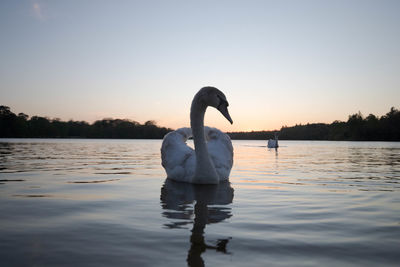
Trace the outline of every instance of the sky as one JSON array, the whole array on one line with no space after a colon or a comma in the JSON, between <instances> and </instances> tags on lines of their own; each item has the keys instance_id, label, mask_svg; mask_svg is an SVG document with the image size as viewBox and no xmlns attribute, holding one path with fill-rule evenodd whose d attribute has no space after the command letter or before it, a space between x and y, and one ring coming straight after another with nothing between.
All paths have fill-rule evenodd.
<instances>
[{"instance_id":1,"label":"sky","mask_svg":"<svg viewBox=\"0 0 400 267\"><path fill-rule=\"evenodd\" d=\"M49 1L29 0L12 1L2 0L0 6L0 105L9 106L14 113L23 112L31 116L36 115L65 120L93 121L105 118L131 119L142 123L152 119L160 126L176 128L189 126L190 104L195 93L203 86L215 86L224 92L229 102L229 111L234 122L231 126L228 121L213 108L207 109L205 124L226 131L272 130L291 125L320 122L330 123L336 120L347 121L348 115L356 113L383 115L393 106L400 109L400 1L375 0L300 1L206 0L198 1L184 0L109 1L93 0Z\"/></svg>"}]
</instances>

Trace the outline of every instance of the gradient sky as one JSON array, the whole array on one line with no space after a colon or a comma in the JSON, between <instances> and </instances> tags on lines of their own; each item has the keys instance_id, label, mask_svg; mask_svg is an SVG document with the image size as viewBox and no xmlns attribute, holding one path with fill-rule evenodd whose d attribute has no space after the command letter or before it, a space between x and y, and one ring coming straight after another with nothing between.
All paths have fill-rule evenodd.
<instances>
[{"instance_id":1,"label":"gradient sky","mask_svg":"<svg viewBox=\"0 0 400 267\"><path fill-rule=\"evenodd\" d=\"M153 0L139 1L34 1L11 1L1 0L0 5L0 104L10 106L12 111L55 118L92 121L106 117L131 119L143 123L148 120L155 120L159 126L177 128L189 125L189 111L192 98L201 87L211 85L223 90L230 103L230 112L235 124L231 125L215 110L209 109L206 116L206 124L226 131L269 130L301 123L323 122L330 123L335 120L347 120L348 115L361 111L365 115L372 113L381 117L393 106L400 109L400 1L266 1L240 1L224 0L202 1Z\"/></svg>"}]
</instances>

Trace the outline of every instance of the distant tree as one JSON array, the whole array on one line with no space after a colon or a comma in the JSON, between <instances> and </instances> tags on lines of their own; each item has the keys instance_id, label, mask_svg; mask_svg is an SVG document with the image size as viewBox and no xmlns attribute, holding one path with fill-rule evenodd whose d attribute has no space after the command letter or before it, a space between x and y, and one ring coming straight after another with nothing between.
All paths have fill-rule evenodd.
<instances>
[{"instance_id":1,"label":"distant tree","mask_svg":"<svg viewBox=\"0 0 400 267\"><path fill-rule=\"evenodd\" d=\"M171 129L157 126L155 121L151 120L147 121L143 124L131 120L106 118L102 120L98 120L91 124L83 121L76 121L70 120L66 122L58 118L52 119L46 117L32 116L29 120L29 116L23 113L16 115L12 112L8 106L0 106L0 137L42 137L51 138L55 137L62 138L143 138L162 139ZM293 140L377 140L400 141L400 111L392 107L389 112L380 118L370 113L365 119L360 112L349 116L347 122L335 121L331 124L315 123L303 125L299 124L291 127L283 126L279 131L262 131L240 132L228 133L232 139L244 139L265 140L273 138L275 132L278 132L280 139Z\"/></svg>"},{"instance_id":2,"label":"distant tree","mask_svg":"<svg viewBox=\"0 0 400 267\"><path fill-rule=\"evenodd\" d=\"M0 108L0 116L3 116L1 117L6 116L12 114L14 114L9 110L11 109L7 106L5 106L1 105Z\"/></svg>"},{"instance_id":3,"label":"distant tree","mask_svg":"<svg viewBox=\"0 0 400 267\"><path fill-rule=\"evenodd\" d=\"M370 114L365 118L364 123L364 133L363 131L364 139L367 140L379 140L379 138L382 134L382 132L379 126L379 120L375 115L371 114Z\"/></svg>"},{"instance_id":4,"label":"distant tree","mask_svg":"<svg viewBox=\"0 0 400 267\"><path fill-rule=\"evenodd\" d=\"M10 137L17 136L19 132L16 132L17 125L17 116L13 113L11 112L9 107L7 106L0 106L0 137Z\"/></svg>"},{"instance_id":5,"label":"distant tree","mask_svg":"<svg viewBox=\"0 0 400 267\"><path fill-rule=\"evenodd\" d=\"M144 125L147 126L156 126L156 122L153 120L149 120L147 121L146 121Z\"/></svg>"},{"instance_id":6,"label":"distant tree","mask_svg":"<svg viewBox=\"0 0 400 267\"><path fill-rule=\"evenodd\" d=\"M23 113L19 113L18 116L19 118L25 121L27 121L29 117L28 115Z\"/></svg>"},{"instance_id":7,"label":"distant tree","mask_svg":"<svg viewBox=\"0 0 400 267\"><path fill-rule=\"evenodd\" d=\"M364 123L363 117L360 111L357 113L349 116L347 123L349 132L349 136L351 140L360 140L363 135L363 131Z\"/></svg>"},{"instance_id":8,"label":"distant tree","mask_svg":"<svg viewBox=\"0 0 400 267\"><path fill-rule=\"evenodd\" d=\"M360 112L349 116L347 122L337 121L337 120L330 124L317 123L302 125L301 124L290 127L284 125L279 132L279 138L289 140L377 140L400 141L400 112L396 109L393 106L390 111L385 115L379 118L372 114L369 114L365 119ZM232 139L263 139L265 140L270 138L274 131L264 132L243 132L229 133ZM263 136L262 138L258 137Z\"/></svg>"},{"instance_id":9,"label":"distant tree","mask_svg":"<svg viewBox=\"0 0 400 267\"><path fill-rule=\"evenodd\" d=\"M34 116L29 120L29 125L30 131L33 137L42 137L40 138L49 137L54 137L53 134L51 125L49 119L44 117Z\"/></svg>"},{"instance_id":10,"label":"distant tree","mask_svg":"<svg viewBox=\"0 0 400 267\"><path fill-rule=\"evenodd\" d=\"M382 134L386 140L399 141L400 139L400 111L393 107L392 107L389 112L380 119L380 123L382 128L383 128L383 132Z\"/></svg>"}]
</instances>

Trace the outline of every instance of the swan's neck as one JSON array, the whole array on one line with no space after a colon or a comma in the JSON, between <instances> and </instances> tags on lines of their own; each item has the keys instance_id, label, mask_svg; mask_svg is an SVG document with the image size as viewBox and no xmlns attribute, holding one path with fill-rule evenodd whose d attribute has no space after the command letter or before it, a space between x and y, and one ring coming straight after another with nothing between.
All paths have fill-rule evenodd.
<instances>
[{"instance_id":1,"label":"swan's neck","mask_svg":"<svg viewBox=\"0 0 400 267\"><path fill-rule=\"evenodd\" d=\"M192 103L190 115L191 125L194 143L196 156L196 167L195 174L193 178L193 183L210 184L219 184L219 178L214 166L209 156L205 135L204 128L204 117L207 105L200 101L197 94Z\"/></svg>"}]
</instances>

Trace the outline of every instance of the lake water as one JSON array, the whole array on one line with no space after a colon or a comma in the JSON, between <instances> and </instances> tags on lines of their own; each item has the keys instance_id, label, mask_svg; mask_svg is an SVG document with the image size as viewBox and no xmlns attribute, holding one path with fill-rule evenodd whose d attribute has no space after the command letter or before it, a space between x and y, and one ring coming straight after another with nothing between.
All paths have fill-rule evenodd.
<instances>
[{"instance_id":1,"label":"lake water","mask_svg":"<svg viewBox=\"0 0 400 267\"><path fill-rule=\"evenodd\" d=\"M280 141L279 150L266 148L266 141L233 141L235 157L230 182L216 186L195 186L166 181L160 158L161 140L81 140L1 139L0 144L0 266L247 266L399 266L400 258L400 143L386 142L314 142Z\"/></svg>"}]
</instances>

